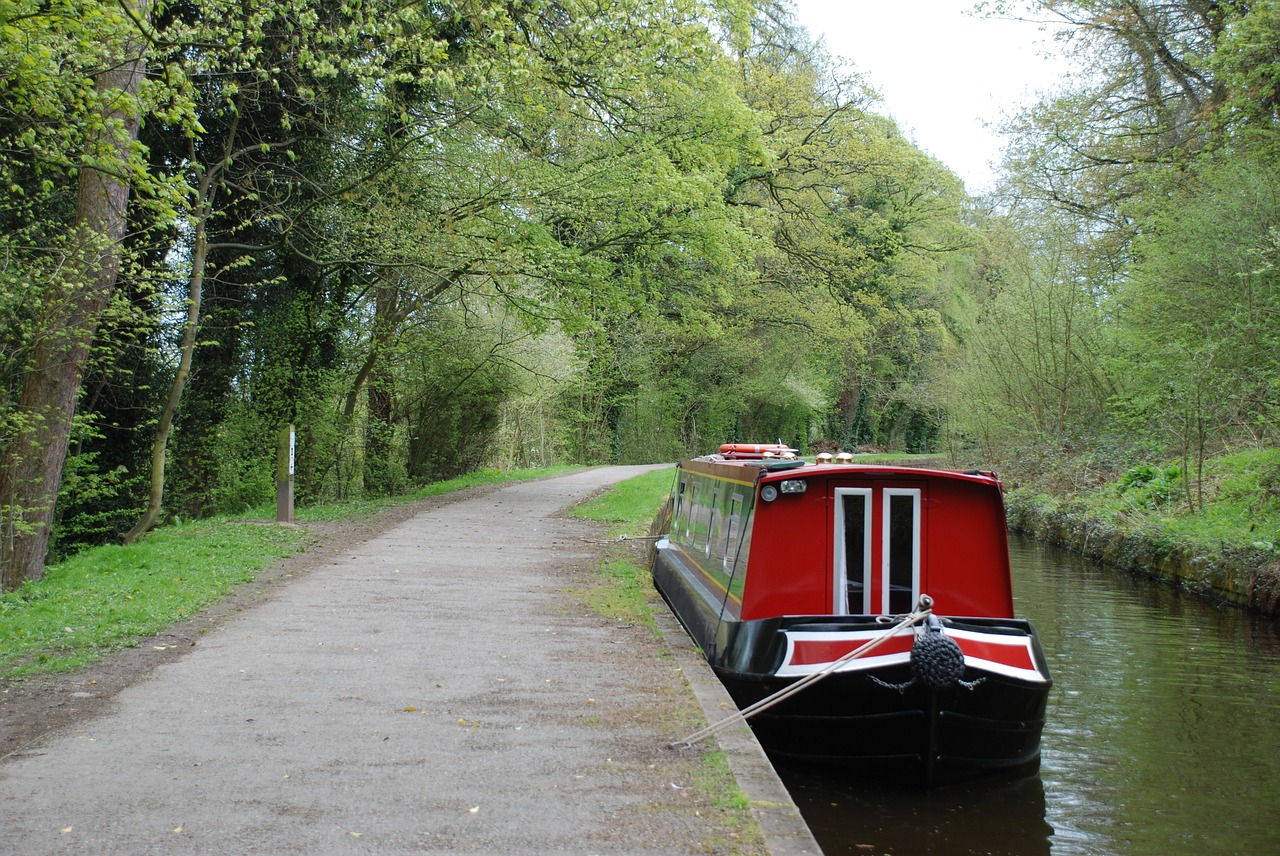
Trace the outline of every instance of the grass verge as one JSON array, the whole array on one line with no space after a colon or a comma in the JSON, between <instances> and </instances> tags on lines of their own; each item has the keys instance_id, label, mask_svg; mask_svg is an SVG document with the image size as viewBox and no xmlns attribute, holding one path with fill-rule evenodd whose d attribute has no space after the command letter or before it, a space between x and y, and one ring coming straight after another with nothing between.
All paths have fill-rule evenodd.
<instances>
[{"instance_id":1,"label":"grass verge","mask_svg":"<svg viewBox=\"0 0 1280 856\"><path fill-rule=\"evenodd\" d=\"M1092 478L1064 478L1080 462L1060 462L1051 479L1030 479L1007 495L1011 526L1036 538L1067 546L1120 569L1164 580L1195 592L1251 608L1270 615L1280 614L1280 449L1244 449L1207 459L1189 479L1177 461L1132 462L1126 469L1100 473Z\"/></svg>"},{"instance_id":2,"label":"grass verge","mask_svg":"<svg viewBox=\"0 0 1280 856\"><path fill-rule=\"evenodd\" d=\"M184 619L230 592L236 584L250 580L262 569L298 548L304 534L303 530L271 526L237 525L224 519L168 527L133 545L95 547L47 570L44 577L0 597L0 676L9 677L75 670L95 661L108 651L130 645Z\"/></svg>"},{"instance_id":3,"label":"grass verge","mask_svg":"<svg viewBox=\"0 0 1280 856\"><path fill-rule=\"evenodd\" d=\"M658 509L672 490L676 470L668 468L652 471L617 484L608 491L585 502L574 511L577 516L604 523L610 538L641 537L648 534L648 528Z\"/></svg>"},{"instance_id":4,"label":"grass verge","mask_svg":"<svg viewBox=\"0 0 1280 856\"><path fill-rule=\"evenodd\" d=\"M666 608L652 585L649 570L642 562L642 554L635 541L622 540L607 549L596 584L581 594L589 606L600 615L623 622L646 626L661 640L661 632L654 618L654 610ZM722 750L708 748L688 763L692 787L718 809L727 837L708 843L708 852L757 852L763 848L763 834L750 808L750 799L739 787L726 754ZM670 493L674 478L673 472L669 469L655 471L619 483L607 492L575 508L576 516L605 523L610 539L637 539L648 535L650 525ZM697 728L707 724L700 709L688 726Z\"/></svg>"},{"instance_id":5,"label":"grass verge","mask_svg":"<svg viewBox=\"0 0 1280 856\"><path fill-rule=\"evenodd\" d=\"M633 543L627 543L627 539L639 539L647 536L651 521L671 490L672 470L657 470L616 484L610 490L583 503L574 510L575 516L603 523L610 538L619 539L624 549L613 549L601 565L598 582L582 594L589 606L599 614L616 619L620 622L650 627L656 635L660 635L653 617L652 604L656 598L648 570L639 559Z\"/></svg>"},{"instance_id":6,"label":"grass verge","mask_svg":"<svg viewBox=\"0 0 1280 856\"><path fill-rule=\"evenodd\" d=\"M247 582L282 557L302 549L305 529L254 524L246 518L220 518L161 528L131 546L109 545L88 549L59 564L47 567L44 577L0 596L0 679L76 670L96 661L112 650L135 646L140 640L186 619L228 594L239 583ZM300 509L298 518L301 523L359 519L391 506L472 487L545 477L574 469L572 467L508 472L486 470L427 486L405 496L376 500L333 503Z\"/></svg>"}]
</instances>

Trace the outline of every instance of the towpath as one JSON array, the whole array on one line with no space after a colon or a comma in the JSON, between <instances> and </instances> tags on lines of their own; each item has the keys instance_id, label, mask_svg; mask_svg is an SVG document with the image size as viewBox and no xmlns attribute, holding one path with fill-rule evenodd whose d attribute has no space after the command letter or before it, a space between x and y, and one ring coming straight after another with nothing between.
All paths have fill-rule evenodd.
<instances>
[{"instance_id":1,"label":"towpath","mask_svg":"<svg viewBox=\"0 0 1280 856\"><path fill-rule=\"evenodd\" d=\"M648 629L622 625L587 609L578 593L589 587L599 554L596 528L562 513L592 492L644 469L611 467L517 485L428 509L298 575L263 599L199 633L195 645L112 697L97 715L60 728L0 761L0 852L19 854L374 854L431 853L540 854L817 853L811 839L743 728L722 737L768 831L765 843L748 841L691 787L703 760L698 753L668 749L699 711L690 682L710 715L718 718L725 702L701 662L676 640L674 657Z\"/></svg>"}]
</instances>

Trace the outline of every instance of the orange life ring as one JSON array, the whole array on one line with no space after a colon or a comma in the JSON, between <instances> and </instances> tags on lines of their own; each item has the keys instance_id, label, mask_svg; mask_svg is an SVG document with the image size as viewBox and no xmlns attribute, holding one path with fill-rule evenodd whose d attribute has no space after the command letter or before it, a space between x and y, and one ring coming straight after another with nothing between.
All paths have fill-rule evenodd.
<instances>
[{"instance_id":1,"label":"orange life ring","mask_svg":"<svg viewBox=\"0 0 1280 856\"><path fill-rule=\"evenodd\" d=\"M727 443L719 446L719 454L732 458L755 458L764 457L767 453L776 456L780 456L786 453L795 454L799 451L784 444L761 444Z\"/></svg>"}]
</instances>

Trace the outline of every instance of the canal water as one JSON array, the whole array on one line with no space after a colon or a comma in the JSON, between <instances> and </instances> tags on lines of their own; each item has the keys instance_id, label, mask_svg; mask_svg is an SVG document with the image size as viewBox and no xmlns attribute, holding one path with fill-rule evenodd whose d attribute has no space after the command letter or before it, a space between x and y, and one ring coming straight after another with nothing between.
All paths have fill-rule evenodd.
<instances>
[{"instance_id":1,"label":"canal water","mask_svg":"<svg viewBox=\"0 0 1280 856\"><path fill-rule=\"evenodd\" d=\"M806 771L778 768L825 854L960 856L964 854L1139 856L1162 854L1280 854L1280 629L1275 621L1260 619L1094 565L1077 555L1015 537L1011 544L1017 612L1036 625L1054 678L1039 773L952 786L928 793L821 779Z\"/></svg>"}]
</instances>

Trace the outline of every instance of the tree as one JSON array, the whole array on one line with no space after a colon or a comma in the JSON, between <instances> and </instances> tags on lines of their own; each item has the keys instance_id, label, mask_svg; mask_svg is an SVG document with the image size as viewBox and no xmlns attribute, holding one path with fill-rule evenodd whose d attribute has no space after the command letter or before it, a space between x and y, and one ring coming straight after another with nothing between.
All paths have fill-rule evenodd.
<instances>
[{"instance_id":1,"label":"tree","mask_svg":"<svg viewBox=\"0 0 1280 856\"><path fill-rule=\"evenodd\" d=\"M368 127L368 115L401 108L392 96L403 86L426 85L439 70L443 54L440 42L419 37L424 21L416 9L380 7L335 8L305 0L251 10L224 9L212 1L169 20L165 35L175 47L166 58L171 77L197 90L193 98L205 121L180 112L178 130L187 140L187 154L174 178L187 184L189 205L183 216L188 226L186 308L176 370L159 418L151 456L150 497L146 511L124 538L127 544L147 532L159 517L166 485L165 470L169 441L195 357L206 279L219 250L229 254L221 263L225 271L245 264L246 252L262 255L290 245L293 219L326 195L346 192L377 175L396 159L402 141L393 138L374 157L362 159L364 170L327 175L317 169L308 175L297 169L297 150L344 147L346 134ZM365 38L372 27L381 36L376 46Z\"/></svg>"},{"instance_id":2,"label":"tree","mask_svg":"<svg viewBox=\"0 0 1280 856\"><path fill-rule=\"evenodd\" d=\"M83 116L76 117L84 142L80 153L75 215L61 248L63 266L46 279L37 300L39 333L33 337L23 368L22 385L0 454L0 579L6 590L42 576L56 497L91 340L114 291L120 268L130 186L138 156L134 146L141 116L138 93L145 66L138 23L147 19L149 8L142 0L133 0L118 7L94 8L91 20L104 48L99 67L87 69L94 81Z\"/></svg>"},{"instance_id":3,"label":"tree","mask_svg":"<svg viewBox=\"0 0 1280 856\"><path fill-rule=\"evenodd\" d=\"M1123 412L1135 426L1179 454L1190 484L1200 485L1199 473L1206 455L1236 441L1267 446L1280 442L1277 420L1280 415L1280 317L1280 175L1271 146L1227 152L1200 165L1196 175L1167 188L1166 201L1150 213L1132 278L1120 289L1115 309L1124 323L1125 370Z\"/></svg>"},{"instance_id":4,"label":"tree","mask_svg":"<svg viewBox=\"0 0 1280 856\"><path fill-rule=\"evenodd\" d=\"M1256 130L1273 133L1280 114L1280 69L1275 60L1275 47L1280 41L1280 5L1273 0L1234 5L1235 11L1217 44L1217 49L1208 61L1211 72L1220 80L1225 92L1219 118L1227 131Z\"/></svg>"},{"instance_id":5,"label":"tree","mask_svg":"<svg viewBox=\"0 0 1280 856\"><path fill-rule=\"evenodd\" d=\"M122 370L147 345L137 374L165 391L138 391L133 403L148 419L129 419L134 429L153 424L147 510L128 537L136 537L162 517L241 509L260 501L267 486L252 463L265 453L256 439L287 421L299 424L299 496L392 490L480 460L488 437L536 426L537 450L521 457L642 460L700 449L737 432L792 434L798 442L845 393L871 390L873 424L885 437L923 436L912 399L923 356L937 345L936 289L930 284L939 259L965 240L958 223L958 182L874 113L857 77L836 72L791 29L781 3L759 10L738 0L468 1L439 5L289 1L260 9L214 0L168 4L153 19L129 22L147 40L150 71L137 114L146 118L133 175L149 187L131 246L138 274L162 285L146 297L131 278L127 297L151 316L144 336L100 326L101 378ZM60 156L63 174L76 131L72 88L56 76L56 66L25 71L3 94L0 136ZM0 172L34 199L56 159L12 155L20 146L0 149ZM37 340L28 306L6 283L0 311L18 319L17 349ZM88 436L75 475L107 477L92 471L103 442ZM22 371L9 349L1 359L7 407ZM28 202L0 192L0 216L17 223ZM58 121L15 109L31 103Z\"/></svg>"},{"instance_id":6,"label":"tree","mask_svg":"<svg viewBox=\"0 0 1280 856\"><path fill-rule=\"evenodd\" d=\"M766 287L809 308L808 326L821 357L812 361L808 384L825 392L828 436L838 441L900 442L907 424L918 416L911 389L926 356L937 347L941 330L936 305L936 274L941 261L970 242L959 219L962 185L954 175L906 142L891 121L873 113L873 96L858 76L836 66L816 47L795 34L781 33L758 44L743 56L743 97L761 119L762 157L738 164L731 173L728 198L771 243L771 251L758 257L759 274Z\"/></svg>"},{"instance_id":7,"label":"tree","mask_svg":"<svg viewBox=\"0 0 1280 856\"><path fill-rule=\"evenodd\" d=\"M1170 3L1147 0L1040 0L1026 4L997 3L994 10L1008 14L1018 6L1053 29L1080 71L1060 92L1016 116L1005 129L1010 141L1005 157L1005 171L1016 180L1007 190L1011 194L1057 207L1089 223L1092 231L1107 234L1109 243L1100 245L1100 253L1122 252L1137 228L1135 207L1140 205L1150 188L1149 175L1186 164L1193 155L1217 144L1217 114L1228 94L1211 61L1230 21L1246 9L1247 3L1210 0L1178 0Z\"/></svg>"},{"instance_id":8,"label":"tree","mask_svg":"<svg viewBox=\"0 0 1280 856\"><path fill-rule=\"evenodd\" d=\"M1111 350L1103 305L1096 290L1089 243L1082 240L1074 221L1050 211L1025 211L1016 216L993 217L983 225L988 246L979 262L981 288L974 289L974 301L950 353L951 362L940 394L952 416L952 429L971 443L980 444L986 457L995 458L1008 448L1023 445L1060 448L1065 441L1100 428L1115 389L1109 373Z\"/></svg>"}]
</instances>

